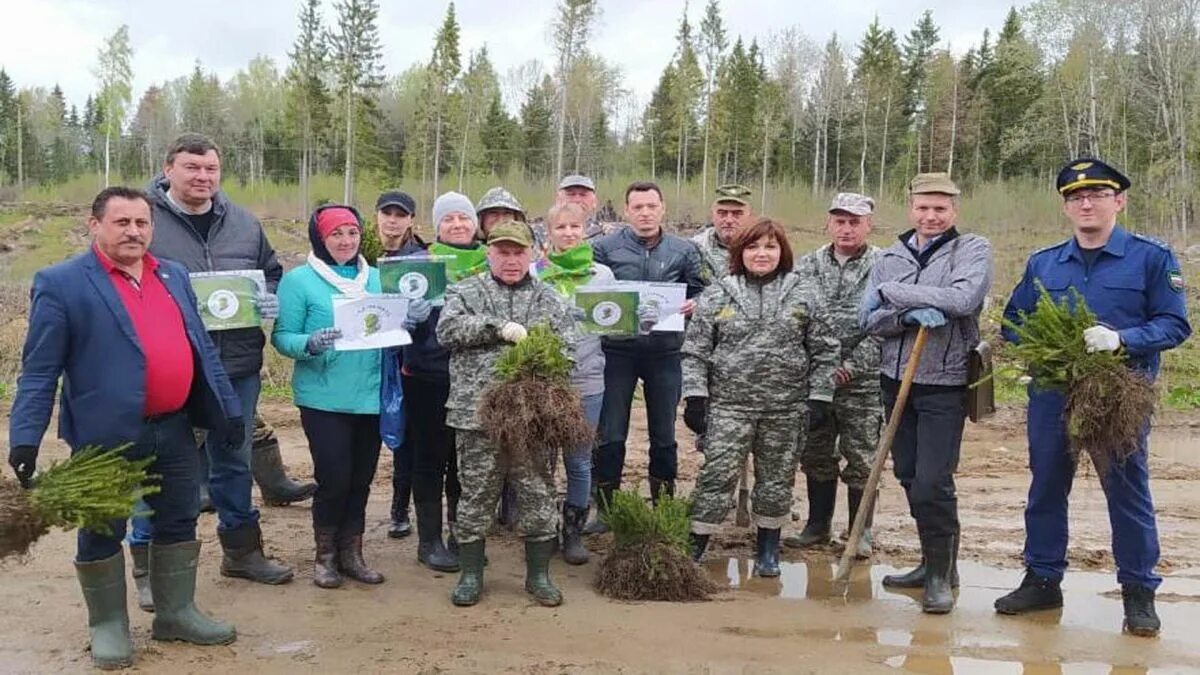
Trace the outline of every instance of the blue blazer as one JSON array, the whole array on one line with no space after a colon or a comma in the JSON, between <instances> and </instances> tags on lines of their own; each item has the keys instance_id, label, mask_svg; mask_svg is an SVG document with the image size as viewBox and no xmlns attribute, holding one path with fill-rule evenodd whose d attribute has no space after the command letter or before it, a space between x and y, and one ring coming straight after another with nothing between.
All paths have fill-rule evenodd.
<instances>
[{"instance_id":1,"label":"blue blazer","mask_svg":"<svg viewBox=\"0 0 1200 675\"><path fill-rule=\"evenodd\" d=\"M38 272L33 279L29 324L10 422L10 446L39 446L49 424L59 377L62 381L58 435L74 449L94 444L109 447L137 440L144 419L145 359L131 320L107 272L92 249ZM156 273L178 305L192 349L195 376L186 407L193 426L219 430L243 413L213 344L202 323L186 269L178 264L160 258Z\"/></svg>"}]
</instances>

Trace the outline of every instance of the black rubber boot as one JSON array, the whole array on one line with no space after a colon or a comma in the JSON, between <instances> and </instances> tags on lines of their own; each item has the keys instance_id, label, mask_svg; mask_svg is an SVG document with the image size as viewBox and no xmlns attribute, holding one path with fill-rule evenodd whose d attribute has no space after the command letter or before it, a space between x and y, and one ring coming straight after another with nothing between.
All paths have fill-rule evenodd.
<instances>
[{"instance_id":1,"label":"black rubber boot","mask_svg":"<svg viewBox=\"0 0 1200 675\"><path fill-rule=\"evenodd\" d=\"M129 549L132 562L132 576L135 583L139 608L144 611L154 613L153 597L149 577L149 553L147 544L130 544Z\"/></svg>"},{"instance_id":2,"label":"black rubber boot","mask_svg":"<svg viewBox=\"0 0 1200 675\"><path fill-rule=\"evenodd\" d=\"M220 572L223 576L248 579L255 582L274 585L290 582L293 577L293 570L289 567L273 562L264 555L260 526L255 523L244 525L234 530L218 531L218 536L224 552Z\"/></svg>"},{"instance_id":3,"label":"black rubber boot","mask_svg":"<svg viewBox=\"0 0 1200 675\"><path fill-rule=\"evenodd\" d=\"M119 553L103 560L75 563L78 579L87 605L91 656L94 666L104 670L124 668L133 665L133 647L130 636L127 606L123 554Z\"/></svg>"},{"instance_id":4,"label":"black rubber boot","mask_svg":"<svg viewBox=\"0 0 1200 675\"><path fill-rule=\"evenodd\" d=\"M931 614L947 614L954 608L954 598L951 583L951 571L954 565L954 535L931 536L926 536L923 546L926 563L924 591L922 599L922 611Z\"/></svg>"},{"instance_id":5,"label":"black rubber boot","mask_svg":"<svg viewBox=\"0 0 1200 675\"><path fill-rule=\"evenodd\" d=\"M780 576L779 556L780 528L766 528L758 527L757 532L756 545L755 574L761 577L776 577Z\"/></svg>"},{"instance_id":6,"label":"black rubber boot","mask_svg":"<svg viewBox=\"0 0 1200 675\"><path fill-rule=\"evenodd\" d=\"M562 544L561 548L564 561L573 565L581 565L587 563L590 556L587 549L582 542L582 530L586 522L588 511L586 507L581 508L564 503L563 510L562 533Z\"/></svg>"},{"instance_id":7,"label":"black rubber boot","mask_svg":"<svg viewBox=\"0 0 1200 675\"><path fill-rule=\"evenodd\" d=\"M692 558L694 562L700 562L709 543L710 535L706 534L700 534L693 532L690 534L691 552Z\"/></svg>"},{"instance_id":8,"label":"black rubber boot","mask_svg":"<svg viewBox=\"0 0 1200 675\"><path fill-rule=\"evenodd\" d=\"M675 484L674 480L662 479L651 476L649 479L650 493L651 491L652 504L657 505L660 497L663 493L673 498L675 494Z\"/></svg>"},{"instance_id":9,"label":"black rubber boot","mask_svg":"<svg viewBox=\"0 0 1200 675\"><path fill-rule=\"evenodd\" d=\"M923 588L926 569L924 556L918 566L906 573L893 575L887 575L883 577L882 584L889 588L912 589ZM951 574L951 585L954 589L959 587L959 576L957 568L959 537L956 535L954 545L954 559Z\"/></svg>"},{"instance_id":10,"label":"black rubber boot","mask_svg":"<svg viewBox=\"0 0 1200 675\"><path fill-rule=\"evenodd\" d=\"M552 539L541 541L525 541L526 576L525 583L525 590L541 605L551 607L561 605L563 600L562 593L553 583L549 575L549 564L554 552L554 543Z\"/></svg>"},{"instance_id":11,"label":"black rubber boot","mask_svg":"<svg viewBox=\"0 0 1200 675\"><path fill-rule=\"evenodd\" d=\"M836 479L831 481L818 481L807 476L806 480L809 509L808 519L804 528L798 535L792 535L785 538L784 544L792 548L805 548L824 545L830 542L833 513L835 509L837 487L838 483Z\"/></svg>"},{"instance_id":12,"label":"black rubber boot","mask_svg":"<svg viewBox=\"0 0 1200 675\"><path fill-rule=\"evenodd\" d=\"M595 503L594 516L593 520L585 526L583 532L588 535L597 534L603 534L609 531L607 526L603 520L603 514L607 512L608 505L611 503L613 494L618 488L613 485L597 485L594 498Z\"/></svg>"},{"instance_id":13,"label":"black rubber boot","mask_svg":"<svg viewBox=\"0 0 1200 675\"><path fill-rule=\"evenodd\" d=\"M1018 615L1030 612L1061 608L1063 604L1063 597L1061 592L1060 583L1037 575L1031 570L1027 570L1019 587L1011 592L997 599L994 603L995 612L1006 615Z\"/></svg>"},{"instance_id":14,"label":"black rubber boot","mask_svg":"<svg viewBox=\"0 0 1200 675\"><path fill-rule=\"evenodd\" d=\"M412 531L412 527L409 517L408 509L409 505L409 495L400 492L394 489L390 517L390 522L387 534L389 538L403 538L409 536Z\"/></svg>"},{"instance_id":15,"label":"black rubber boot","mask_svg":"<svg viewBox=\"0 0 1200 675\"><path fill-rule=\"evenodd\" d=\"M861 559L869 559L873 554L873 540L871 527L873 523L874 505L873 499L872 508L866 517L865 526L858 541L855 545L855 557ZM847 488L848 515L847 538L853 525L864 497L864 490L857 488ZM850 546L851 542L847 541L845 545Z\"/></svg>"},{"instance_id":16,"label":"black rubber boot","mask_svg":"<svg viewBox=\"0 0 1200 675\"><path fill-rule=\"evenodd\" d=\"M1156 637L1161 629L1161 623L1155 609L1155 591L1143 586L1132 584L1122 584L1122 596L1124 608L1124 617L1123 630L1133 635L1141 637Z\"/></svg>"},{"instance_id":17,"label":"black rubber boot","mask_svg":"<svg viewBox=\"0 0 1200 675\"><path fill-rule=\"evenodd\" d=\"M462 570L460 578L451 595L452 603L457 606L471 606L477 604L481 596L483 585L483 576L485 552L485 539L460 544L460 558Z\"/></svg>"},{"instance_id":18,"label":"black rubber boot","mask_svg":"<svg viewBox=\"0 0 1200 675\"><path fill-rule=\"evenodd\" d=\"M416 507L418 536L419 540L417 556L419 562L436 571L447 572L459 572L459 558L446 549L442 539L442 522L441 503L436 502L417 502Z\"/></svg>"},{"instance_id":19,"label":"black rubber boot","mask_svg":"<svg viewBox=\"0 0 1200 675\"><path fill-rule=\"evenodd\" d=\"M314 528L314 535L316 550L314 564L313 583L321 588L332 589L340 587L344 581L338 569L337 528Z\"/></svg>"},{"instance_id":20,"label":"black rubber boot","mask_svg":"<svg viewBox=\"0 0 1200 675\"><path fill-rule=\"evenodd\" d=\"M258 485L264 504L272 506L282 506L310 499L318 488L315 482L297 482L288 477L282 459L278 442L273 431L260 416L256 416L251 447L251 467L253 478Z\"/></svg>"}]
</instances>

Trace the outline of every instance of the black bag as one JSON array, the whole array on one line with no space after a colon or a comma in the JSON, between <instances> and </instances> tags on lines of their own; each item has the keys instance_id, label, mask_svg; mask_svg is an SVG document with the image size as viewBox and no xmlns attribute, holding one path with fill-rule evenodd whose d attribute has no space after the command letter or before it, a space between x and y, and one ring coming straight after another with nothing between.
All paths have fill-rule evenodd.
<instances>
[{"instance_id":1,"label":"black bag","mask_svg":"<svg viewBox=\"0 0 1200 675\"><path fill-rule=\"evenodd\" d=\"M991 347L986 341L981 341L968 351L967 373L968 377L968 395L967 408L969 419L977 423L996 413Z\"/></svg>"}]
</instances>

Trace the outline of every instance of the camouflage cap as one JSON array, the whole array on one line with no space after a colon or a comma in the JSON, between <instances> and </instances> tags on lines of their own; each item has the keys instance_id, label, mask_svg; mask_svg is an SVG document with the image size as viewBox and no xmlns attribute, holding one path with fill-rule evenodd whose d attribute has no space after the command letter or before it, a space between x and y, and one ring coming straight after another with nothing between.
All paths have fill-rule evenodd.
<instances>
[{"instance_id":1,"label":"camouflage cap","mask_svg":"<svg viewBox=\"0 0 1200 675\"><path fill-rule=\"evenodd\" d=\"M507 190L501 187L493 187L484 194L476 205L476 213L480 214L487 210L501 208L511 210L526 216L525 210L515 196Z\"/></svg>"},{"instance_id":2,"label":"camouflage cap","mask_svg":"<svg viewBox=\"0 0 1200 675\"><path fill-rule=\"evenodd\" d=\"M838 193L834 197L828 210L829 214L838 211L845 212L853 215L860 216L868 215L873 213L875 205L874 200L867 196L856 193Z\"/></svg>"},{"instance_id":3,"label":"camouflage cap","mask_svg":"<svg viewBox=\"0 0 1200 675\"><path fill-rule=\"evenodd\" d=\"M595 192L596 188L594 181L590 177L578 174L572 174L564 177L558 184L557 189L562 190L572 187L582 187Z\"/></svg>"},{"instance_id":4,"label":"camouflage cap","mask_svg":"<svg viewBox=\"0 0 1200 675\"><path fill-rule=\"evenodd\" d=\"M749 200L752 195L752 191L746 186L739 184L727 184L716 187L714 203L727 202L731 202L749 206L750 204Z\"/></svg>"},{"instance_id":5,"label":"camouflage cap","mask_svg":"<svg viewBox=\"0 0 1200 675\"><path fill-rule=\"evenodd\" d=\"M487 240L488 246L502 242L513 243L528 248L532 246L532 239L529 227L525 224L510 220L498 224L492 228Z\"/></svg>"},{"instance_id":6,"label":"camouflage cap","mask_svg":"<svg viewBox=\"0 0 1200 675\"><path fill-rule=\"evenodd\" d=\"M917 174L909 183L909 194L942 194L954 196L960 194L960 190L947 173L941 172Z\"/></svg>"}]
</instances>

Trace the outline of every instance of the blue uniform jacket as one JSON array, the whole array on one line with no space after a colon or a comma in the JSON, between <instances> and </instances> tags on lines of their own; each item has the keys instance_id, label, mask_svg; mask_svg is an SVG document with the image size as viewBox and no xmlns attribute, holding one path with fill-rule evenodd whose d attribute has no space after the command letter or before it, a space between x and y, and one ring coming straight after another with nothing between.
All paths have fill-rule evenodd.
<instances>
[{"instance_id":1,"label":"blue uniform jacket","mask_svg":"<svg viewBox=\"0 0 1200 675\"><path fill-rule=\"evenodd\" d=\"M108 447L136 441L143 423L145 391L145 361L132 322L107 272L92 250L38 272L33 281L28 329L10 422L10 446L39 446L50 420L59 377L63 377L58 435L74 449L93 444ZM160 259L157 274L179 306L195 362L193 385L185 408L194 426L210 429L223 429L230 419L242 416L241 406L229 382L217 352L202 323L187 272L180 264Z\"/></svg>"},{"instance_id":2,"label":"blue uniform jacket","mask_svg":"<svg viewBox=\"0 0 1200 675\"><path fill-rule=\"evenodd\" d=\"M1100 323L1118 331L1122 344L1129 355L1129 364L1156 377L1160 362L1160 352L1180 345L1192 333L1187 317L1180 265L1168 245L1153 239L1129 232L1118 225L1089 271L1074 237L1054 246L1037 251L1030 257L1023 277L1012 293L1004 313L1006 319L1019 322L1019 311L1033 312L1038 295L1035 280L1040 282L1056 300L1068 295L1070 287L1077 289ZM1016 342L1016 336L1007 327L1003 332L1006 340Z\"/></svg>"}]
</instances>

